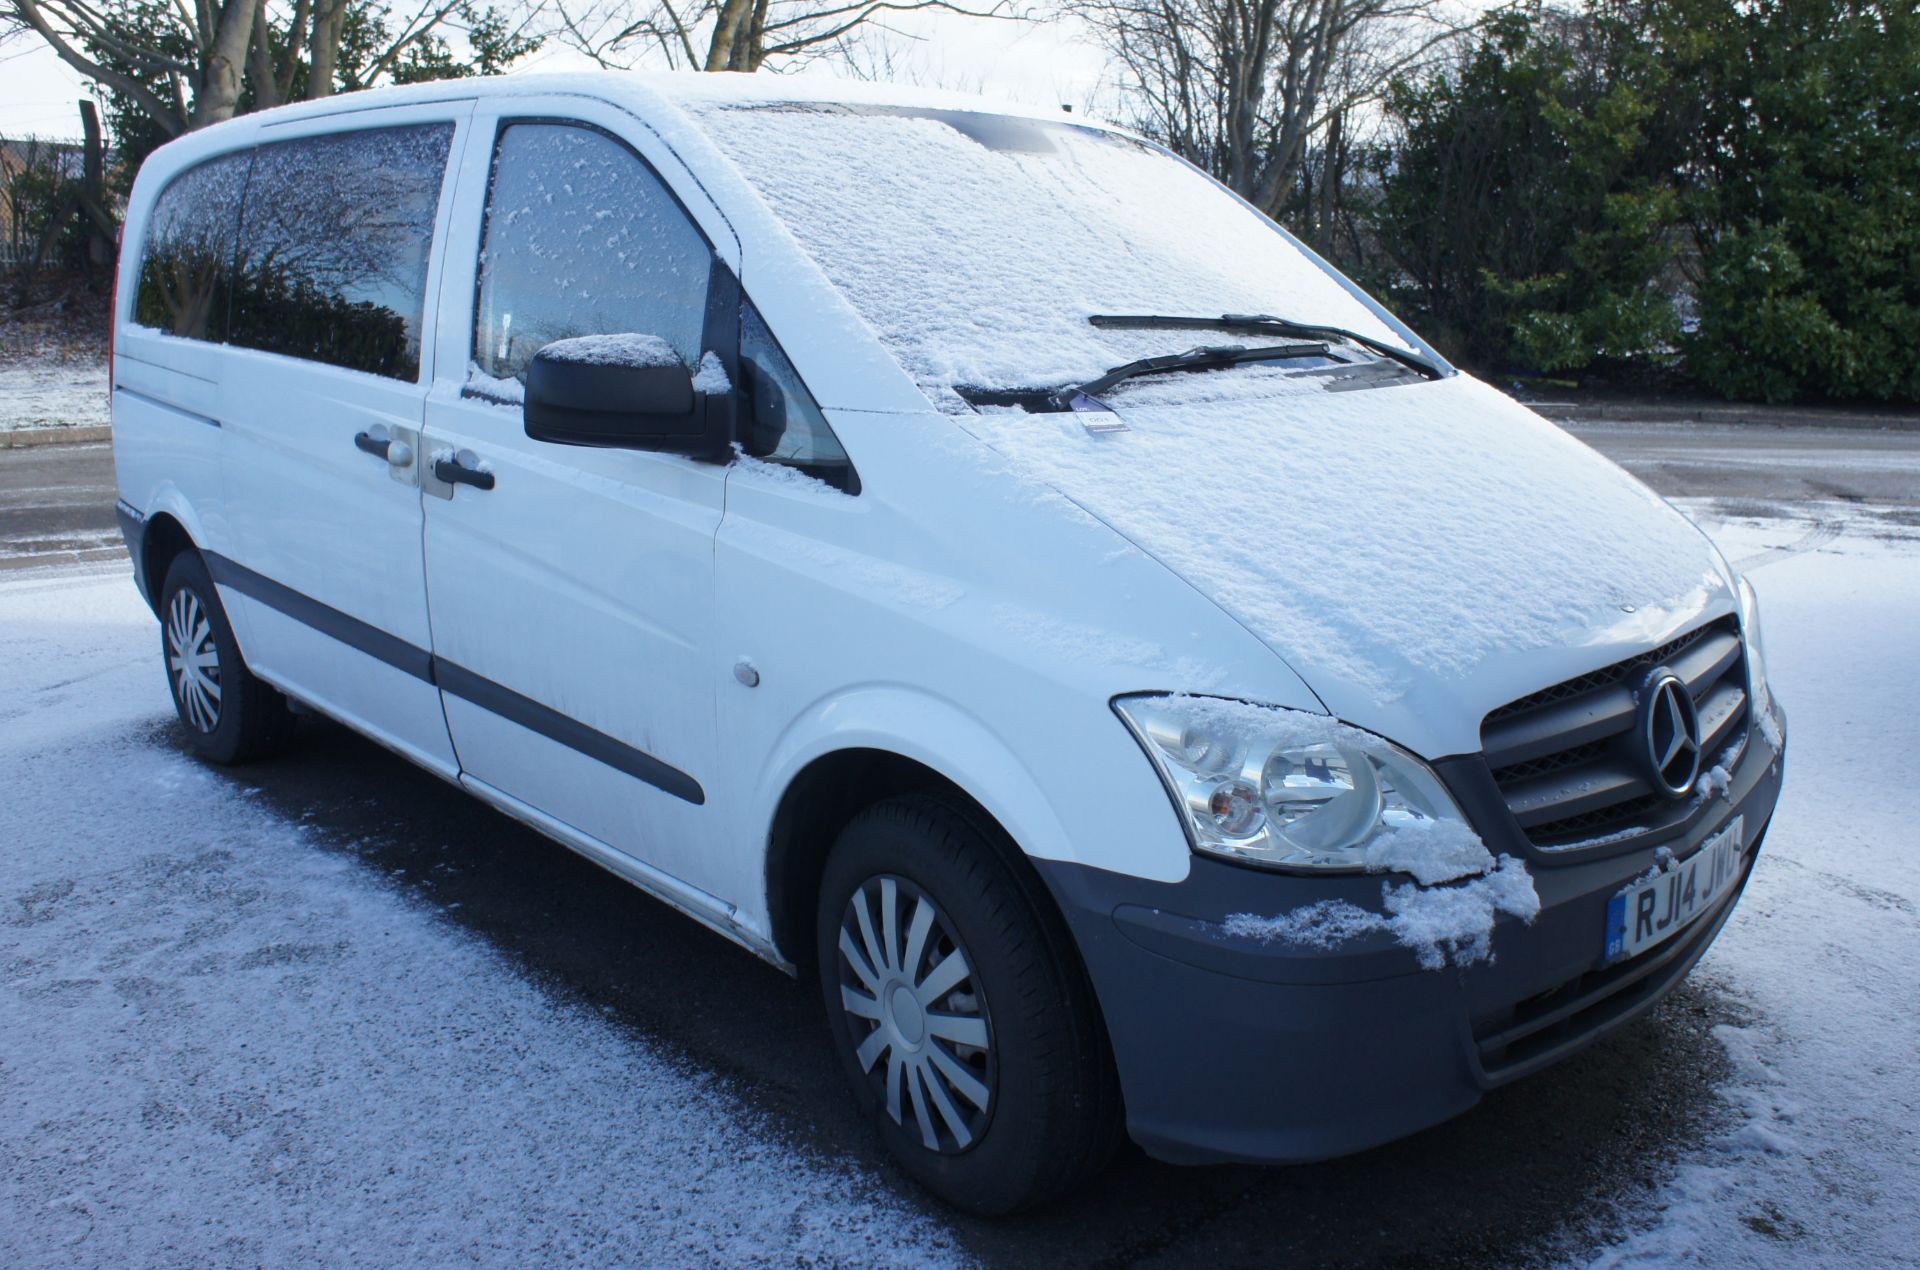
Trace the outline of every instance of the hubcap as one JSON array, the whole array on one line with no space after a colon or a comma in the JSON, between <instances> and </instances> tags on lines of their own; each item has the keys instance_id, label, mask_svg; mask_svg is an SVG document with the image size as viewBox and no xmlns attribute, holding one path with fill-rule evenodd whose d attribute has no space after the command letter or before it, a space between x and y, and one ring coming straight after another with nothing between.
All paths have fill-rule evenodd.
<instances>
[{"instance_id":1,"label":"hubcap","mask_svg":"<svg viewBox=\"0 0 1920 1270\"><path fill-rule=\"evenodd\" d=\"M184 587L176 592L169 606L165 632L167 661L177 704L183 720L200 733L211 733L220 723L221 689L218 654L206 608L192 590Z\"/></svg>"},{"instance_id":2,"label":"hubcap","mask_svg":"<svg viewBox=\"0 0 1920 1270\"><path fill-rule=\"evenodd\" d=\"M945 1154L961 1152L980 1139L991 1112L996 1079L990 1020L969 959L943 914L927 895L905 879L885 874L868 880L849 899L838 934L841 1005L858 1062L894 1122L918 1135L925 1148Z\"/></svg>"}]
</instances>

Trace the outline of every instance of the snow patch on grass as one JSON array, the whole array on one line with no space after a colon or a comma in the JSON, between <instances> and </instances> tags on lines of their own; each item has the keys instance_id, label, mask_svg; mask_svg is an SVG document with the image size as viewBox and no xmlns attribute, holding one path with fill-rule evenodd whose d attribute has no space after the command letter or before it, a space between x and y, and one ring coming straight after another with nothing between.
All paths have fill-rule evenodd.
<instances>
[{"instance_id":1,"label":"snow patch on grass","mask_svg":"<svg viewBox=\"0 0 1920 1270\"><path fill-rule=\"evenodd\" d=\"M108 372L104 360L87 366L55 361L34 361L0 366L0 430L98 426L110 424L111 410Z\"/></svg>"}]
</instances>

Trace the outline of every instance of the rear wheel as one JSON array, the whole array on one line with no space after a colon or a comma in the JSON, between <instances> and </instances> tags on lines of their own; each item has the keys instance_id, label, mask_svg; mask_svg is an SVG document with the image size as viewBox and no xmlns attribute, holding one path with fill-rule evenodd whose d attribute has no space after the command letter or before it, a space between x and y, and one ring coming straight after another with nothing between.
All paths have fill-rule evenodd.
<instances>
[{"instance_id":1,"label":"rear wheel","mask_svg":"<svg viewBox=\"0 0 1920 1270\"><path fill-rule=\"evenodd\" d=\"M293 718L283 695L251 674L240 657L237 644L204 561L193 551L183 551L169 564L161 595L162 650L170 693L192 748L202 757L225 766L262 758L282 748L293 730Z\"/></svg>"},{"instance_id":2,"label":"rear wheel","mask_svg":"<svg viewBox=\"0 0 1920 1270\"><path fill-rule=\"evenodd\" d=\"M820 978L836 1050L855 1096L864 1104L890 1151L916 1179L952 1204L978 1213L1003 1214L1045 1203L1103 1167L1119 1136L1118 1086L1091 994L1064 926L968 811L931 795L891 798L858 815L841 834L826 865L818 912Z\"/></svg>"}]
</instances>

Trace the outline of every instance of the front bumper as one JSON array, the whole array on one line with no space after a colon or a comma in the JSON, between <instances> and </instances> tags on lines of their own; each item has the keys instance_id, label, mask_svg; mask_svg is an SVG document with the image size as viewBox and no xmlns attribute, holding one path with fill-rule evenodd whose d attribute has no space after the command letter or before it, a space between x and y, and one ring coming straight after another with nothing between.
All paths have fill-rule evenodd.
<instances>
[{"instance_id":1,"label":"front bumper","mask_svg":"<svg viewBox=\"0 0 1920 1270\"><path fill-rule=\"evenodd\" d=\"M1528 858L1543 910L1531 926L1504 916L1494 928L1492 962L1423 972L1411 951L1379 932L1323 949L1260 942L1227 934L1222 923L1233 913L1275 915L1321 900L1342 900L1379 912L1382 878L1375 876L1316 877L1263 872L1196 855L1183 883L1156 883L1079 865L1036 860L1076 937L1105 1017L1123 1087L1129 1132L1151 1155L1173 1162L1305 1162L1349 1154L1414 1132L1470 1109L1487 1090L1560 1060L1648 1009L1687 974L1724 924L1745 886L1779 793L1784 765L1784 730L1776 749L1755 729L1720 809L1665 846L1683 861L1735 815L1744 817L1748 841L1741 880L1717 906L1672 940L1624 963L1601 965L1607 903L1620 888L1655 863L1653 846L1600 859Z\"/></svg>"}]
</instances>

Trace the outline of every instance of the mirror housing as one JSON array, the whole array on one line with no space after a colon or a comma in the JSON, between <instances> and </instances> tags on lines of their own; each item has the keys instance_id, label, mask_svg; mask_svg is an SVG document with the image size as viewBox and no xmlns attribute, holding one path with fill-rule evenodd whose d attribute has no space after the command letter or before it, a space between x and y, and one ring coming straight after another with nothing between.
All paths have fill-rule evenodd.
<instances>
[{"instance_id":1,"label":"mirror housing","mask_svg":"<svg viewBox=\"0 0 1920 1270\"><path fill-rule=\"evenodd\" d=\"M527 436L551 443L668 452L717 461L726 458L731 438L731 399L713 399L694 390L692 374L666 340L647 334L609 334L554 341L538 351L529 368L525 387L524 425Z\"/></svg>"}]
</instances>

